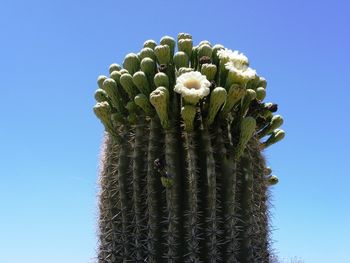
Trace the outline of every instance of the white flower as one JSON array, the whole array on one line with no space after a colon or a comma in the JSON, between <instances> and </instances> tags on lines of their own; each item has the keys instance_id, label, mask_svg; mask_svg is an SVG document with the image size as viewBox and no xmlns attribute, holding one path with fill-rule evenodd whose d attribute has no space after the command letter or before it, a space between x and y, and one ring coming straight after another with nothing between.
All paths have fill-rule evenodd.
<instances>
[{"instance_id":1,"label":"white flower","mask_svg":"<svg viewBox=\"0 0 350 263\"><path fill-rule=\"evenodd\" d=\"M249 66L249 62L247 57L242 53L241 53L238 51L234 51L225 48L218 51L217 54L220 60L221 60L225 63L228 62L232 62L238 65L244 65Z\"/></svg>"},{"instance_id":2,"label":"white flower","mask_svg":"<svg viewBox=\"0 0 350 263\"><path fill-rule=\"evenodd\" d=\"M182 74L182 75L177 78L176 83L174 90L176 92L180 94L186 102L190 104L194 104L198 103L200 99L204 98L206 96L210 93L210 88L211 83L207 80L205 76L200 73L201 72L193 71L195 72L190 72Z\"/></svg>"},{"instance_id":3,"label":"white flower","mask_svg":"<svg viewBox=\"0 0 350 263\"><path fill-rule=\"evenodd\" d=\"M238 63L233 61L230 61L225 64L225 67L228 71L229 69L228 78L229 78L235 81L233 82L238 82L242 84L246 84L249 80L255 79L257 74L255 70L247 66L248 65Z\"/></svg>"}]
</instances>

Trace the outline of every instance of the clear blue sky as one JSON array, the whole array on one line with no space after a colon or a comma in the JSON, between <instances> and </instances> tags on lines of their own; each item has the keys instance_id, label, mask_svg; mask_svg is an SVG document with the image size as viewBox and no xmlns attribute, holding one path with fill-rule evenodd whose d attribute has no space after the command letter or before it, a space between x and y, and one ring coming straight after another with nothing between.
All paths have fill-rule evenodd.
<instances>
[{"instance_id":1,"label":"clear blue sky","mask_svg":"<svg viewBox=\"0 0 350 263\"><path fill-rule=\"evenodd\" d=\"M0 114L0 263L78 263L93 262L96 247L97 191L97 171L99 150L103 129L92 112L97 75L107 73L108 65L114 62L121 63L125 54L139 51L145 39L159 40L162 35L176 36L178 32L190 32L197 43L205 39L243 52L249 57L252 67L268 79L268 99L279 104L279 112L285 119L286 140L265 151L268 161L281 182L273 188L273 217L275 248L281 258L301 257L306 263L350 263L350 257L350 142L349 138L350 122L349 114L350 80L350 4L347 0L241 1L183 1L119 1L36 1L2 0L0 4Z\"/></svg>"}]
</instances>

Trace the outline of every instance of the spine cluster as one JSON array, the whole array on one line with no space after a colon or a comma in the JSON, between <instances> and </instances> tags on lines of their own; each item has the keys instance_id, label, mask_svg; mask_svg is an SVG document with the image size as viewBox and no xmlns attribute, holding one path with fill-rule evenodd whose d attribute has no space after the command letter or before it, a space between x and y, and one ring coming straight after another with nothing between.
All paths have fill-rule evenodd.
<instances>
[{"instance_id":1,"label":"spine cluster","mask_svg":"<svg viewBox=\"0 0 350 263\"><path fill-rule=\"evenodd\" d=\"M105 139L101 158L99 210L99 240L98 263L135 262L197 262L242 262L270 262L268 195L268 187L278 182L277 178L266 165L261 151L284 138L284 131L278 128L283 124L282 116L272 114L277 111L277 104L263 102L266 95L266 80L258 75L249 65L248 58L241 53L227 49L218 44L213 46L207 41L200 42L197 46L193 45L192 36L186 33L180 33L176 40L168 36L163 37L158 45L154 40L147 40L140 52L127 54L122 65L112 64L109 69L109 76L99 76L97 82L95 113L105 127Z\"/></svg>"}]
</instances>

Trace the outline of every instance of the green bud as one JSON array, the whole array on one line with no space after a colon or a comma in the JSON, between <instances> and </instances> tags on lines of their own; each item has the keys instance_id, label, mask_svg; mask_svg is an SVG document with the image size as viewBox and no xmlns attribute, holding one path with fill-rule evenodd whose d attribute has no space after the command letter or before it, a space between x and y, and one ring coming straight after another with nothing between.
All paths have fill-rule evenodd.
<instances>
[{"instance_id":1,"label":"green bud","mask_svg":"<svg viewBox=\"0 0 350 263\"><path fill-rule=\"evenodd\" d=\"M272 169L270 167L266 167L264 170L264 175L266 175L266 176L271 174L272 173Z\"/></svg>"},{"instance_id":2,"label":"green bud","mask_svg":"<svg viewBox=\"0 0 350 263\"><path fill-rule=\"evenodd\" d=\"M121 66L118 64L115 63L111 64L109 68L109 71L110 75L113 71L117 71L121 70Z\"/></svg>"},{"instance_id":3,"label":"green bud","mask_svg":"<svg viewBox=\"0 0 350 263\"><path fill-rule=\"evenodd\" d=\"M168 76L164 73L160 72L161 73L157 73L154 78L154 83L156 87L160 87L162 86L168 88L169 88L169 80Z\"/></svg>"},{"instance_id":4,"label":"green bud","mask_svg":"<svg viewBox=\"0 0 350 263\"><path fill-rule=\"evenodd\" d=\"M212 47L212 45L209 41L205 40L201 41L198 45L199 47L203 45L207 45L211 47Z\"/></svg>"},{"instance_id":5,"label":"green bud","mask_svg":"<svg viewBox=\"0 0 350 263\"><path fill-rule=\"evenodd\" d=\"M256 99L256 93L255 91L251 89L247 89L246 92L246 93L242 101L241 111L242 115L242 118L246 114L249 108L251 102L255 99Z\"/></svg>"},{"instance_id":6,"label":"green bud","mask_svg":"<svg viewBox=\"0 0 350 263\"><path fill-rule=\"evenodd\" d=\"M118 109L119 105L119 99L117 93L117 86L116 82L112 79L111 78L107 78L103 83L103 91L104 89L107 95L111 100L112 106Z\"/></svg>"},{"instance_id":7,"label":"green bud","mask_svg":"<svg viewBox=\"0 0 350 263\"><path fill-rule=\"evenodd\" d=\"M101 89L103 89L103 83L107 78L107 76L101 75L100 75L97 80L98 87Z\"/></svg>"},{"instance_id":8,"label":"green bud","mask_svg":"<svg viewBox=\"0 0 350 263\"><path fill-rule=\"evenodd\" d=\"M262 149L264 149L281 140L285 137L285 133L284 131L280 129L276 129L267 140L261 145Z\"/></svg>"},{"instance_id":9,"label":"green bud","mask_svg":"<svg viewBox=\"0 0 350 263\"><path fill-rule=\"evenodd\" d=\"M149 96L150 92L150 88L146 74L142 71L137 71L133 76L133 81L135 85L141 93L145 94L145 95Z\"/></svg>"},{"instance_id":10,"label":"green bud","mask_svg":"<svg viewBox=\"0 0 350 263\"><path fill-rule=\"evenodd\" d=\"M212 48L211 46L207 44L204 44L198 47L198 59L199 59L203 57L207 57L211 58L212 54Z\"/></svg>"},{"instance_id":11,"label":"green bud","mask_svg":"<svg viewBox=\"0 0 350 263\"><path fill-rule=\"evenodd\" d=\"M196 106L187 104L189 105L184 105L181 110L181 115L184 122L184 126L186 131L192 131L194 127L194 122L195 116L197 111Z\"/></svg>"},{"instance_id":12,"label":"green bud","mask_svg":"<svg viewBox=\"0 0 350 263\"><path fill-rule=\"evenodd\" d=\"M211 91L209 108L208 119L208 125L210 125L213 123L216 116L219 110L225 102L226 101L227 93L225 89L221 87L217 87Z\"/></svg>"},{"instance_id":13,"label":"green bud","mask_svg":"<svg viewBox=\"0 0 350 263\"><path fill-rule=\"evenodd\" d=\"M264 128L258 133L258 137L261 138L267 135L268 134L272 133L275 129L279 128L283 123L283 119L281 115L274 115L271 119L269 125Z\"/></svg>"},{"instance_id":14,"label":"green bud","mask_svg":"<svg viewBox=\"0 0 350 263\"><path fill-rule=\"evenodd\" d=\"M191 61L191 67L195 69L197 68L198 62L198 48L199 47L195 46L192 48Z\"/></svg>"},{"instance_id":15,"label":"green bud","mask_svg":"<svg viewBox=\"0 0 350 263\"><path fill-rule=\"evenodd\" d=\"M135 96L134 100L135 104L141 108L148 116L152 116L154 115L154 111L151 105L147 96L143 94L139 94Z\"/></svg>"},{"instance_id":16,"label":"green bud","mask_svg":"<svg viewBox=\"0 0 350 263\"><path fill-rule=\"evenodd\" d=\"M276 185L279 181L278 177L274 175L272 175L267 178L267 183L269 186Z\"/></svg>"},{"instance_id":17,"label":"green bud","mask_svg":"<svg viewBox=\"0 0 350 263\"><path fill-rule=\"evenodd\" d=\"M126 122L123 115L121 113L117 112L115 114L114 112L111 116L112 123L120 123L125 124Z\"/></svg>"},{"instance_id":18,"label":"green bud","mask_svg":"<svg viewBox=\"0 0 350 263\"><path fill-rule=\"evenodd\" d=\"M256 125L256 120L252 117L246 117L242 119L240 126L240 136L235 155L236 158L238 159L243 153L249 140L250 140L253 135L255 131Z\"/></svg>"},{"instance_id":19,"label":"green bud","mask_svg":"<svg viewBox=\"0 0 350 263\"><path fill-rule=\"evenodd\" d=\"M265 78L263 77L259 77L258 85L259 87L263 87L265 90L267 86L267 82Z\"/></svg>"},{"instance_id":20,"label":"green bud","mask_svg":"<svg viewBox=\"0 0 350 263\"><path fill-rule=\"evenodd\" d=\"M119 71L121 75L126 74L130 74L128 70L124 69L122 69Z\"/></svg>"},{"instance_id":21,"label":"green bud","mask_svg":"<svg viewBox=\"0 0 350 263\"><path fill-rule=\"evenodd\" d=\"M192 68L187 68L183 67L179 69L178 70L176 76L178 77L185 73L191 72L195 70Z\"/></svg>"},{"instance_id":22,"label":"green bud","mask_svg":"<svg viewBox=\"0 0 350 263\"><path fill-rule=\"evenodd\" d=\"M188 58L191 58L192 50L193 46L193 42L192 39L182 39L178 40L178 50L181 51L185 52L187 54Z\"/></svg>"},{"instance_id":23,"label":"green bud","mask_svg":"<svg viewBox=\"0 0 350 263\"><path fill-rule=\"evenodd\" d=\"M113 135L114 131L113 126L111 119L111 108L107 101L103 101L105 102L100 102L96 104L93 108L95 114L100 120L104 126L106 131Z\"/></svg>"},{"instance_id":24,"label":"green bud","mask_svg":"<svg viewBox=\"0 0 350 263\"><path fill-rule=\"evenodd\" d=\"M266 90L262 87L258 87L256 90L256 96L259 101L262 101L266 96Z\"/></svg>"},{"instance_id":25,"label":"green bud","mask_svg":"<svg viewBox=\"0 0 350 263\"><path fill-rule=\"evenodd\" d=\"M133 100L134 98L138 93L138 92L134 85L133 81L133 77L129 74L123 74L120 78L120 82L123 88L126 92L128 94L129 98Z\"/></svg>"},{"instance_id":26,"label":"green bud","mask_svg":"<svg viewBox=\"0 0 350 263\"><path fill-rule=\"evenodd\" d=\"M145 58L148 57L152 59L152 60L156 60L156 56L153 49L149 48L150 47L147 47L143 48L140 52L140 53L139 57L141 61Z\"/></svg>"},{"instance_id":27,"label":"green bud","mask_svg":"<svg viewBox=\"0 0 350 263\"><path fill-rule=\"evenodd\" d=\"M180 51L178 52L174 55L174 56L173 60L176 67L176 69L178 69L182 67L188 67L189 61L189 59L186 53L181 51Z\"/></svg>"},{"instance_id":28,"label":"green bud","mask_svg":"<svg viewBox=\"0 0 350 263\"><path fill-rule=\"evenodd\" d=\"M123 63L123 67L132 75L137 71L140 69L140 62L139 58L136 54L132 53L128 53L125 58Z\"/></svg>"},{"instance_id":29,"label":"green bud","mask_svg":"<svg viewBox=\"0 0 350 263\"><path fill-rule=\"evenodd\" d=\"M138 115L135 113L130 113L127 118L128 122L133 125L137 124Z\"/></svg>"},{"instance_id":30,"label":"green bud","mask_svg":"<svg viewBox=\"0 0 350 263\"><path fill-rule=\"evenodd\" d=\"M187 33L179 33L177 37L178 41L182 39L192 39L192 35L191 35Z\"/></svg>"},{"instance_id":31,"label":"green bud","mask_svg":"<svg viewBox=\"0 0 350 263\"><path fill-rule=\"evenodd\" d=\"M233 84L230 88L228 92L226 102L220 114L221 114L222 117L226 117L226 116L233 108L244 96L246 93L246 89L237 84Z\"/></svg>"},{"instance_id":32,"label":"green bud","mask_svg":"<svg viewBox=\"0 0 350 263\"><path fill-rule=\"evenodd\" d=\"M116 83L120 83L120 78L122 74L121 75L120 71L114 71L110 73L110 78L113 79Z\"/></svg>"},{"instance_id":33,"label":"green bud","mask_svg":"<svg viewBox=\"0 0 350 263\"><path fill-rule=\"evenodd\" d=\"M136 113L136 112L138 108L137 104L133 101L129 101L126 105L125 107L129 112L130 113Z\"/></svg>"},{"instance_id":34,"label":"green bud","mask_svg":"<svg viewBox=\"0 0 350 263\"><path fill-rule=\"evenodd\" d=\"M219 59L217 53L219 50L224 49L224 46L220 44L215 44L217 45L214 45L212 54L212 58L213 64L218 65L219 65Z\"/></svg>"},{"instance_id":35,"label":"green bud","mask_svg":"<svg viewBox=\"0 0 350 263\"><path fill-rule=\"evenodd\" d=\"M161 177L161 182L163 186L164 187L170 189L173 185L173 179L171 178L166 177L162 176Z\"/></svg>"},{"instance_id":36,"label":"green bud","mask_svg":"<svg viewBox=\"0 0 350 263\"><path fill-rule=\"evenodd\" d=\"M216 75L217 69L216 65L212 64L203 64L201 68L201 73L206 76L206 78L210 81L214 80Z\"/></svg>"},{"instance_id":37,"label":"green bud","mask_svg":"<svg viewBox=\"0 0 350 263\"><path fill-rule=\"evenodd\" d=\"M95 95L94 96L97 102L102 102L107 101L107 103L109 99L107 94L105 90L99 88L99 90L98 88L95 92Z\"/></svg>"},{"instance_id":38,"label":"green bud","mask_svg":"<svg viewBox=\"0 0 350 263\"><path fill-rule=\"evenodd\" d=\"M148 40L144 42L143 47L146 48L146 47L150 48L154 50L154 49L157 45L157 43L153 40Z\"/></svg>"},{"instance_id":39,"label":"green bud","mask_svg":"<svg viewBox=\"0 0 350 263\"><path fill-rule=\"evenodd\" d=\"M173 57L174 56L174 52L176 43L175 39L169 36L165 36L163 37L162 37L160 41L160 45L168 45L170 49L170 57Z\"/></svg>"},{"instance_id":40,"label":"green bud","mask_svg":"<svg viewBox=\"0 0 350 263\"><path fill-rule=\"evenodd\" d=\"M170 125L169 120L168 114L169 100L169 95L167 89L163 87L159 87L150 93L150 103L153 105L156 110L161 122L161 124L164 129L168 129Z\"/></svg>"},{"instance_id":41,"label":"green bud","mask_svg":"<svg viewBox=\"0 0 350 263\"><path fill-rule=\"evenodd\" d=\"M167 45L157 45L154 50L159 64L168 64L170 62L171 56L170 47Z\"/></svg>"},{"instance_id":42,"label":"green bud","mask_svg":"<svg viewBox=\"0 0 350 263\"><path fill-rule=\"evenodd\" d=\"M156 71L156 65L155 61L150 58L143 58L141 62L141 70L148 76L154 76L154 75Z\"/></svg>"}]
</instances>

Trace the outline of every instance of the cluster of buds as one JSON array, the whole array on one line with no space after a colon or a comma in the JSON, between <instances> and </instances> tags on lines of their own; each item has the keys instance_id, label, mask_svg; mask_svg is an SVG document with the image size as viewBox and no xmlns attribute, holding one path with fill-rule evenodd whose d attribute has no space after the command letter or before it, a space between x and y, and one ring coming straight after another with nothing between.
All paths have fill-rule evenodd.
<instances>
[{"instance_id":1,"label":"cluster of buds","mask_svg":"<svg viewBox=\"0 0 350 263\"><path fill-rule=\"evenodd\" d=\"M180 33L176 41L173 37L166 36L161 39L159 44L152 40L147 40L139 53L131 53L125 56L123 67L117 64L112 64L109 68L109 77L100 75L97 82L99 87L94 95L98 103L93 107L96 114L105 126L107 132L117 135L114 127L121 123L134 123L138 114L144 114L151 118L156 113L160 119L164 129L168 129L170 125L171 114L177 113L170 109L173 105L171 101L180 94L181 98L180 105L182 117L186 131L193 129L193 123L197 110L201 112L207 125L213 125L218 118L231 118L233 123L239 128L240 137L237 143L237 156L240 156L250 138L256 134L261 139L268 136L266 140L262 142L261 147L265 148L284 138L284 130L278 129L284 121L280 115L272 115L278 109L276 104L263 102L266 95L266 80L260 76L249 65L248 58L240 52L227 49L219 44L213 46L209 41L201 41L197 46L193 45L192 36L186 33ZM177 43L178 51L174 51Z\"/></svg>"}]
</instances>

